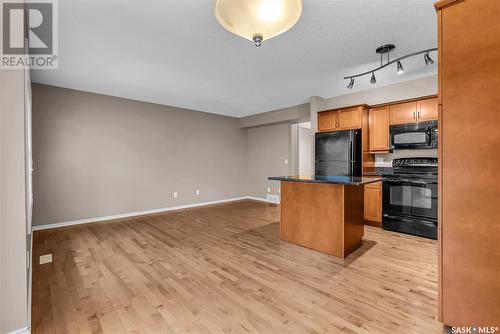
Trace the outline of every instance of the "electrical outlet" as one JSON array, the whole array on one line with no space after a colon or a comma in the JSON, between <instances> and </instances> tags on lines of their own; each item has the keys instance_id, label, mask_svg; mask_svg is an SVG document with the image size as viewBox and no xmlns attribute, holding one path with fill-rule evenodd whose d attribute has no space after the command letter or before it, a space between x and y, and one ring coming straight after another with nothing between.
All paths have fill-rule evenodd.
<instances>
[{"instance_id":1,"label":"electrical outlet","mask_svg":"<svg viewBox=\"0 0 500 334\"><path fill-rule=\"evenodd\" d=\"M269 186L267 189L268 194L269 193L271 192L271 188Z\"/></svg>"},{"instance_id":2,"label":"electrical outlet","mask_svg":"<svg viewBox=\"0 0 500 334\"><path fill-rule=\"evenodd\" d=\"M196 195L200 195L200 191L198 188L196 191Z\"/></svg>"},{"instance_id":3,"label":"electrical outlet","mask_svg":"<svg viewBox=\"0 0 500 334\"><path fill-rule=\"evenodd\" d=\"M286 159L284 161L286 166L287 164L288 166L288 159Z\"/></svg>"},{"instance_id":4,"label":"electrical outlet","mask_svg":"<svg viewBox=\"0 0 500 334\"><path fill-rule=\"evenodd\" d=\"M51 263L52 261L52 254L45 254L47 255L43 255L39 257L39 262L40 266L42 264Z\"/></svg>"},{"instance_id":5,"label":"electrical outlet","mask_svg":"<svg viewBox=\"0 0 500 334\"><path fill-rule=\"evenodd\" d=\"M178 193L176 192L173 193L173 197L175 200L178 196Z\"/></svg>"}]
</instances>

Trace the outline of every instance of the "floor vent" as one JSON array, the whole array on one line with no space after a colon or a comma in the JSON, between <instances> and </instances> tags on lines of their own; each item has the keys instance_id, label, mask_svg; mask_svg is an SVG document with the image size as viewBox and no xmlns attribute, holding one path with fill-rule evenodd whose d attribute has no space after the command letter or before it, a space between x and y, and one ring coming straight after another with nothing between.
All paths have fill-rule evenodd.
<instances>
[{"instance_id":1,"label":"floor vent","mask_svg":"<svg viewBox=\"0 0 500 334\"><path fill-rule=\"evenodd\" d=\"M275 195L267 195L267 202L277 204L279 204L279 196Z\"/></svg>"},{"instance_id":2,"label":"floor vent","mask_svg":"<svg viewBox=\"0 0 500 334\"><path fill-rule=\"evenodd\" d=\"M43 255L39 257L39 262L40 266L42 264L51 263L52 261L52 254L46 254L48 255Z\"/></svg>"}]
</instances>

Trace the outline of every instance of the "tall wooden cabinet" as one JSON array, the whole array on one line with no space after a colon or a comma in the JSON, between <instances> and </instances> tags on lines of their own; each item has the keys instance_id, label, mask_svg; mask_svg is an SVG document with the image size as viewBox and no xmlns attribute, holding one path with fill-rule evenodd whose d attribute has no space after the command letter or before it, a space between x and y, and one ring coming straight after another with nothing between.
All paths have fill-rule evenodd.
<instances>
[{"instance_id":1,"label":"tall wooden cabinet","mask_svg":"<svg viewBox=\"0 0 500 334\"><path fill-rule=\"evenodd\" d=\"M443 323L452 326L500 326L500 216L499 212L500 196L500 110L500 0L480 0L443 0L436 3L438 16L439 68L439 222L440 265L439 316Z\"/></svg>"},{"instance_id":2,"label":"tall wooden cabinet","mask_svg":"<svg viewBox=\"0 0 500 334\"><path fill-rule=\"evenodd\" d=\"M380 108L369 109L369 143L370 151L375 153L378 151L389 151L389 122L390 120L389 107L378 107Z\"/></svg>"}]
</instances>

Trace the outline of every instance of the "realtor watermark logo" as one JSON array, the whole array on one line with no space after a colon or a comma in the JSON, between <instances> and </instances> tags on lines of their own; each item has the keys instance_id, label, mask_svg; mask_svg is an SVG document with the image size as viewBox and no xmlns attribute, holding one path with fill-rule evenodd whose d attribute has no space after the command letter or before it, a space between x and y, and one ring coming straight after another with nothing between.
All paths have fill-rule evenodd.
<instances>
[{"instance_id":1,"label":"realtor watermark logo","mask_svg":"<svg viewBox=\"0 0 500 334\"><path fill-rule=\"evenodd\" d=\"M481 334L479 333L490 334L499 333L499 327L495 326L477 326L473 325L475 326L457 327L451 327L451 333L454 334L460 333L461 334Z\"/></svg>"},{"instance_id":2,"label":"realtor watermark logo","mask_svg":"<svg viewBox=\"0 0 500 334\"><path fill-rule=\"evenodd\" d=\"M58 65L58 11L57 0L42 0L25 2L11 1L7 0L2 3L2 51L1 55L0 68L5 69L16 69L29 67L39 69L56 69Z\"/></svg>"}]
</instances>

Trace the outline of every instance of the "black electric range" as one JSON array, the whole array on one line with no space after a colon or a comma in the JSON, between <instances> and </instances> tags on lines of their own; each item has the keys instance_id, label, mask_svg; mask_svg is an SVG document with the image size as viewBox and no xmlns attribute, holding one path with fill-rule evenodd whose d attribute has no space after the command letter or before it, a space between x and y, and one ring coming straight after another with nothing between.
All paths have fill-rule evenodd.
<instances>
[{"instance_id":1,"label":"black electric range","mask_svg":"<svg viewBox=\"0 0 500 334\"><path fill-rule=\"evenodd\" d=\"M408 158L394 159L392 173L388 174L384 174L385 179L383 183L383 206L382 225L383 229L411 234L428 238L437 239L437 217L438 195L438 179L437 172L438 162L437 158L419 158Z\"/></svg>"}]
</instances>

